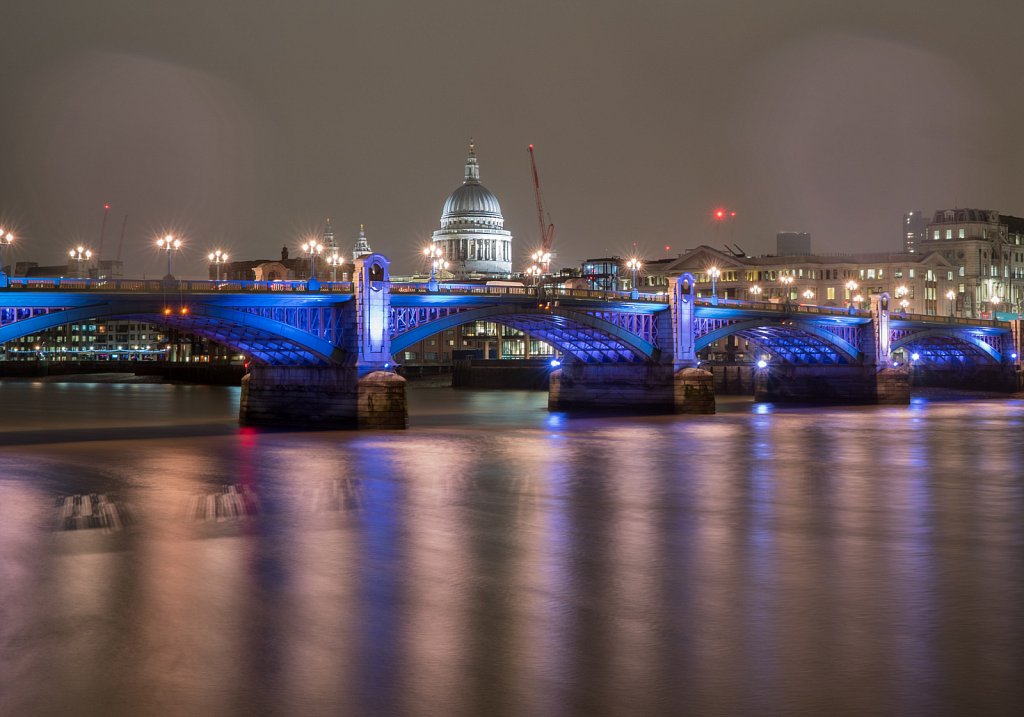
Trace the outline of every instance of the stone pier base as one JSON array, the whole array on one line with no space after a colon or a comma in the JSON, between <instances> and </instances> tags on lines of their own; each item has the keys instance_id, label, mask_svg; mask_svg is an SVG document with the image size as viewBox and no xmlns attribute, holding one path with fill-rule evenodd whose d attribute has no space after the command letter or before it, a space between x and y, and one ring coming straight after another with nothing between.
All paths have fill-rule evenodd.
<instances>
[{"instance_id":1,"label":"stone pier base","mask_svg":"<svg viewBox=\"0 0 1024 717\"><path fill-rule=\"evenodd\" d=\"M634 365L573 363L551 373L548 406L550 411L612 411L618 413L650 414L667 413L713 413L715 408L711 373L697 369L685 369L677 373L671 365L653 364Z\"/></svg>"},{"instance_id":2,"label":"stone pier base","mask_svg":"<svg viewBox=\"0 0 1024 717\"><path fill-rule=\"evenodd\" d=\"M404 379L390 372L376 371L360 377L356 367L314 367L254 366L242 380L239 420L244 425L321 428L406 428L407 415Z\"/></svg>"},{"instance_id":3,"label":"stone pier base","mask_svg":"<svg viewBox=\"0 0 1024 717\"><path fill-rule=\"evenodd\" d=\"M813 366L774 364L755 372L754 399L759 402L821 404L909 404L910 386L909 373L904 367L879 369L872 365L845 365Z\"/></svg>"}]
</instances>

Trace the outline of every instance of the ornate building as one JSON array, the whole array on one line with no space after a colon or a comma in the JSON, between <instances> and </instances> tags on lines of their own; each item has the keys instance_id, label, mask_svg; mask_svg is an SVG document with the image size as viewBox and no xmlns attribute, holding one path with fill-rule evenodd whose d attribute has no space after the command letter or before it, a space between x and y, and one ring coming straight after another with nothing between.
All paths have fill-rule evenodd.
<instances>
[{"instance_id":1,"label":"ornate building","mask_svg":"<svg viewBox=\"0 0 1024 717\"><path fill-rule=\"evenodd\" d=\"M359 234L354 244L352 254L353 261L361 257L373 253L365 234L365 228L363 224L360 224Z\"/></svg>"},{"instance_id":2,"label":"ornate building","mask_svg":"<svg viewBox=\"0 0 1024 717\"><path fill-rule=\"evenodd\" d=\"M440 249L444 260L449 262L448 271L459 277L482 276L508 276L512 273L511 233L503 229L504 221L499 203L495 195L480 183L480 172L474 145L471 141L465 167L464 182L445 201L440 220L440 229L433 233L432 240L434 247Z\"/></svg>"}]
</instances>

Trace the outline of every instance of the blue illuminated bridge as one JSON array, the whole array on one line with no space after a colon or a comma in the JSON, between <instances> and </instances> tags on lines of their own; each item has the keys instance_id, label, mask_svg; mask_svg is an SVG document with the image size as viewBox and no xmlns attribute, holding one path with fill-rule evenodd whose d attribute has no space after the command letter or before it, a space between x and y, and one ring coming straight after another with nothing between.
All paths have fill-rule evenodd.
<instances>
[{"instance_id":1,"label":"blue illuminated bridge","mask_svg":"<svg viewBox=\"0 0 1024 717\"><path fill-rule=\"evenodd\" d=\"M516 328L550 344L562 354L564 365L552 374L549 404L552 409L601 408L705 413L715 410L711 375L698 367L697 352L732 335L750 342L765 362L756 375L755 396L760 400L847 402L905 402L909 395L908 367L894 364L893 353L915 358L914 368L965 386L975 379L1015 386L1021 343L1021 323L890 313L888 295L875 295L868 310L694 298L694 276L686 274L674 280L665 294L469 284L390 282L387 258L374 254L358 261L353 282L255 282L251 281L0 278L0 344L60 325L94 319L133 319L209 338L251 357L251 370L243 384L241 420L255 424L391 426L405 423L404 381L394 373L394 356L438 332L469 322L488 321Z\"/></svg>"}]
</instances>

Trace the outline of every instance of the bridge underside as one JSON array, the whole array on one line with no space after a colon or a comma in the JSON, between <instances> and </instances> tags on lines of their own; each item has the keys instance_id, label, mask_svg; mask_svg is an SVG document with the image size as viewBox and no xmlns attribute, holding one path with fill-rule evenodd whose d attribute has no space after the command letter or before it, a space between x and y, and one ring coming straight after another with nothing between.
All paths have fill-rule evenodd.
<instances>
[{"instance_id":1,"label":"bridge underside","mask_svg":"<svg viewBox=\"0 0 1024 717\"><path fill-rule=\"evenodd\" d=\"M751 321L740 324L723 327L697 339L696 351L703 351L715 342L734 335L752 344L758 352L770 355L772 359L799 365L845 365L859 362L861 351L838 336L832 337L828 332L820 330L813 334L807 327L780 323L761 325Z\"/></svg>"},{"instance_id":2,"label":"bridge underside","mask_svg":"<svg viewBox=\"0 0 1024 717\"><path fill-rule=\"evenodd\" d=\"M513 328L551 345L564 354L582 363L595 364L634 364L645 363L657 357L660 353L653 340L654 317L647 317L646 322L635 317L628 317L648 330L646 337L624 328L591 313L566 310L499 306L462 311L415 324L406 317L402 320L414 325L409 329L392 336L391 351L396 355L422 340L459 325L480 321L487 321Z\"/></svg>"}]
</instances>

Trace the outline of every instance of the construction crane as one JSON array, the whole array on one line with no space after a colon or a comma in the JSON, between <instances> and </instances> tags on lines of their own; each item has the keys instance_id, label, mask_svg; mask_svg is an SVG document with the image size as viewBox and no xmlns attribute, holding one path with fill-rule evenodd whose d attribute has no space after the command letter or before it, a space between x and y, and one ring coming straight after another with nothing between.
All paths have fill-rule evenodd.
<instances>
[{"instance_id":1,"label":"construction crane","mask_svg":"<svg viewBox=\"0 0 1024 717\"><path fill-rule=\"evenodd\" d=\"M550 215L546 213L544 209L540 184L534 154L534 145L530 144L528 148L530 159L541 238L541 253L548 256L548 264L553 253L553 242L554 226L550 219Z\"/></svg>"}]
</instances>

